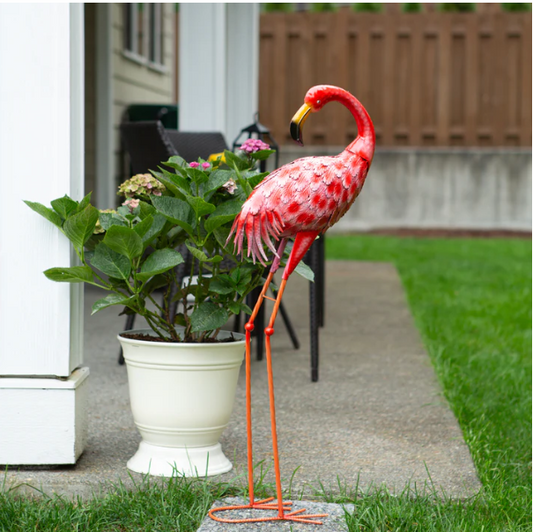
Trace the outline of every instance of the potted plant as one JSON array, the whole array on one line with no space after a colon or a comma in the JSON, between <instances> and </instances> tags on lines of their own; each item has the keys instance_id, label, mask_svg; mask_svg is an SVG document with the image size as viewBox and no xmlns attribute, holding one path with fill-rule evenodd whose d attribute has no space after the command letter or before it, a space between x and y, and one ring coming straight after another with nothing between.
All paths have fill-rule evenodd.
<instances>
[{"instance_id":1,"label":"potted plant","mask_svg":"<svg viewBox=\"0 0 533 532\"><path fill-rule=\"evenodd\" d=\"M151 329L124 332L119 335L128 371L131 404L135 422L143 438L138 451L128 462L128 468L138 472L166 476L176 473L187 475L212 475L229 471L232 465L222 452L218 439L229 421L233 405L239 370L244 356L244 336L220 330L234 313L251 312L245 303L246 296L262 282L264 266L245 257L236 257L233 246L226 244L231 224L254 187L268 174L256 170L258 161L266 159L272 152L265 143L249 138L235 154L229 151L210 161L200 160L188 163L178 156L171 157L159 171L135 176L121 185L119 191L127 198L117 210L100 211L90 204L90 193L79 202L67 196L51 201L51 208L26 200L28 206L54 224L71 241L79 261L77 266L51 268L44 272L49 279L60 282L82 282L97 286L109 293L93 305L92 314L113 306L120 306L145 318ZM184 262L179 247L184 245L192 257L191 274L183 286L176 286L176 267ZM181 302L180 310L173 317L169 311L172 285L177 300ZM163 290L163 302L158 301L155 290Z\"/></svg>"}]
</instances>

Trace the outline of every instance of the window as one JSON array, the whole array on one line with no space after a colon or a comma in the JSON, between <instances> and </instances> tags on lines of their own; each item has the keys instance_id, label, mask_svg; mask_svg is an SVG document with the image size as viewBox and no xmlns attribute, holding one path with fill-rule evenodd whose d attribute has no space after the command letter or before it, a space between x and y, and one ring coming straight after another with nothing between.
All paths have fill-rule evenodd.
<instances>
[{"instance_id":1,"label":"window","mask_svg":"<svg viewBox=\"0 0 533 532\"><path fill-rule=\"evenodd\" d=\"M157 70L164 68L163 53L163 4L145 3L129 3L124 5L124 55L128 58L139 63L148 64L148 66Z\"/></svg>"},{"instance_id":2,"label":"window","mask_svg":"<svg viewBox=\"0 0 533 532\"><path fill-rule=\"evenodd\" d=\"M164 65L163 56L163 42L162 19L162 4L149 4L150 16L149 15L150 27L149 58L150 62L157 65Z\"/></svg>"}]
</instances>

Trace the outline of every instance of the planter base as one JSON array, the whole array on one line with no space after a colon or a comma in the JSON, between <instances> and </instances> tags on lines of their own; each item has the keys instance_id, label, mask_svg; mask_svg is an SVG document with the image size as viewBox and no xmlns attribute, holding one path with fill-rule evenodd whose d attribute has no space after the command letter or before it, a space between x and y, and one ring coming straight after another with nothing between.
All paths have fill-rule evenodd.
<instances>
[{"instance_id":1,"label":"planter base","mask_svg":"<svg viewBox=\"0 0 533 532\"><path fill-rule=\"evenodd\" d=\"M219 443L212 446L186 449L157 446L142 441L137 452L127 463L128 469L138 473L169 477L175 476L198 477L212 476L228 472L232 469L232 464L223 453Z\"/></svg>"}]
</instances>

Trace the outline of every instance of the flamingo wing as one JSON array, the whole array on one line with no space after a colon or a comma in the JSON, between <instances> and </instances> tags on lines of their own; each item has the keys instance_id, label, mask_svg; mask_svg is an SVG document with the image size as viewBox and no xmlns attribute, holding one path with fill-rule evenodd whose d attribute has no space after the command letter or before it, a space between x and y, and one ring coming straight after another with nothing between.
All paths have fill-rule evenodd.
<instances>
[{"instance_id":1,"label":"flamingo wing","mask_svg":"<svg viewBox=\"0 0 533 532\"><path fill-rule=\"evenodd\" d=\"M325 231L343 216L360 192L369 166L367 161L354 154L344 152L337 156L308 157L296 160L274 171L256 186L235 220L230 235L234 234L238 253L242 253L245 234L249 245L247 255L264 264L267 259L262 242L276 255L276 249L271 238L292 237L301 232Z\"/></svg>"}]
</instances>

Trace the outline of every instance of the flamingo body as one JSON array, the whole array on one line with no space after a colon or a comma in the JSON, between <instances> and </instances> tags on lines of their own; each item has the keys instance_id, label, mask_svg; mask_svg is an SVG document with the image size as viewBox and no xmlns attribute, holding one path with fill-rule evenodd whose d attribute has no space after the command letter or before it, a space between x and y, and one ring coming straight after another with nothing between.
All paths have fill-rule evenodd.
<instances>
[{"instance_id":1,"label":"flamingo body","mask_svg":"<svg viewBox=\"0 0 533 532\"><path fill-rule=\"evenodd\" d=\"M262 245L263 241L272 252L277 253L271 238L295 237L299 232L314 232L323 233L342 218L359 194L363 186L370 164L360 156L346 150L337 156L308 157L296 160L271 173L265 180L256 187L244 205L234 224L235 238L240 253L242 249L244 234L248 239L248 254L257 260L266 259Z\"/></svg>"},{"instance_id":2,"label":"flamingo body","mask_svg":"<svg viewBox=\"0 0 533 532\"><path fill-rule=\"evenodd\" d=\"M230 235L235 234L234 241L240 254L243 250L244 235L248 243L247 255L264 264L267 259L263 243L279 258L272 240L295 237L300 233L314 232L320 234L339 221L356 199L364 184L374 152L374 130L368 115L360 103L348 92L337 87L323 86L314 87L308 91L305 101L310 110L317 111L327 102L335 100L345 105L352 113L358 124L359 136L342 152L336 156L305 157L285 165L274 171L255 187L234 222Z\"/></svg>"}]
</instances>

